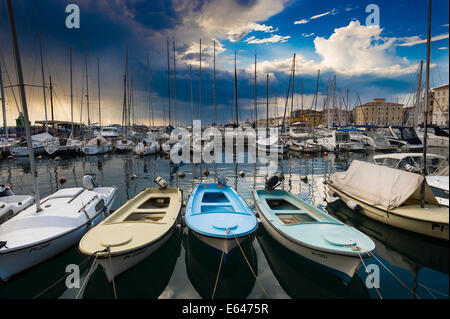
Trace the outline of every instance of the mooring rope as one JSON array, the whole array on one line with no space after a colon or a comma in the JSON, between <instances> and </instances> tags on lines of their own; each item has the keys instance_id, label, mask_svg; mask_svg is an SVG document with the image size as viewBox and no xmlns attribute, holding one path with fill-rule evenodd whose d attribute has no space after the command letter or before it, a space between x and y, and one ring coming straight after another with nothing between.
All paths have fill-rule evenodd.
<instances>
[{"instance_id":1,"label":"mooring rope","mask_svg":"<svg viewBox=\"0 0 450 319\"><path fill-rule=\"evenodd\" d=\"M33 299L36 299L55 286L64 279L72 273L67 273L62 277L60 278L51 285L35 296L34 295ZM91 257L88 257L79 264L76 266L80 267L83 264L89 260L90 260Z\"/></svg>"},{"instance_id":2,"label":"mooring rope","mask_svg":"<svg viewBox=\"0 0 450 319\"><path fill-rule=\"evenodd\" d=\"M386 266L373 254L370 251L366 250L370 256L374 257L392 276L412 294L417 298L421 299L422 298L410 288L401 280L390 270L389 270L387 266Z\"/></svg>"},{"instance_id":3,"label":"mooring rope","mask_svg":"<svg viewBox=\"0 0 450 319\"><path fill-rule=\"evenodd\" d=\"M85 285L89 279L91 272L96 262L98 255L99 254L95 253L95 257L92 263L85 280L80 288L80 289L77 294L75 298L75 299L79 299L78 298Z\"/></svg>"},{"instance_id":4,"label":"mooring rope","mask_svg":"<svg viewBox=\"0 0 450 319\"><path fill-rule=\"evenodd\" d=\"M223 261L223 257L225 252L229 230L227 228L224 244L224 248L222 251L221 257L218 270L214 287L211 299L214 299L215 294L218 283L219 278L221 270L222 263Z\"/></svg>"},{"instance_id":5,"label":"mooring rope","mask_svg":"<svg viewBox=\"0 0 450 319\"><path fill-rule=\"evenodd\" d=\"M250 264L239 242L235 234L230 229L230 231L234 237L241 252L245 260L253 275L254 276L256 281L262 290L265 295L267 299L271 299L269 295L262 285Z\"/></svg>"},{"instance_id":6,"label":"mooring rope","mask_svg":"<svg viewBox=\"0 0 450 319\"><path fill-rule=\"evenodd\" d=\"M369 277L372 284L374 283L374 281L364 262L362 257L359 252L359 248L360 249L357 245L354 250L355 251L356 251L363 265L368 276ZM383 298L378 288L374 286L375 289L380 299L384 299Z\"/></svg>"},{"instance_id":7,"label":"mooring rope","mask_svg":"<svg viewBox=\"0 0 450 319\"><path fill-rule=\"evenodd\" d=\"M116 300L117 298L117 294L115 284L114 276L112 274L112 281L114 296ZM113 268L112 265L112 260L110 246L107 247L109 255L109 260L111 269L111 273Z\"/></svg>"},{"instance_id":8,"label":"mooring rope","mask_svg":"<svg viewBox=\"0 0 450 319\"><path fill-rule=\"evenodd\" d=\"M446 297L447 297L448 299L449 295L436 290L426 286L420 283L417 284L421 286L425 289L436 299L437 299L431 292L431 291Z\"/></svg>"}]
</instances>

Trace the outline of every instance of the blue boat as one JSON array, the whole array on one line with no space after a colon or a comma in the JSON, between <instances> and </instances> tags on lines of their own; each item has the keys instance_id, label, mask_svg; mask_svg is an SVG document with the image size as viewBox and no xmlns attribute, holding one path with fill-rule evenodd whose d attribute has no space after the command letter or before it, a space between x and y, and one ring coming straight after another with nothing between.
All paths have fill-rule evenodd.
<instances>
[{"instance_id":1,"label":"blue boat","mask_svg":"<svg viewBox=\"0 0 450 319\"><path fill-rule=\"evenodd\" d=\"M189 198L185 212L185 222L189 229L201 240L211 246L227 254L240 243L254 233L257 228L258 223L255 215L250 209L243 199L237 194L235 190L227 185L211 183L212 184L200 184L196 186Z\"/></svg>"},{"instance_id":2,"label":"blue boat","mask_svg":"<svg viewBox=\"0 0 450 319\"><path fill-rule=\"evenodd\" d=\"M361 263L361 258L368 258L375 249L375 244L369 237L354 228L347 225L290 193L282 190L259 190L253 192L256 206L263 226L270 235L283 246L326 269L337 276L346 284L351 280Z\"/></svg>"}]
</instances>

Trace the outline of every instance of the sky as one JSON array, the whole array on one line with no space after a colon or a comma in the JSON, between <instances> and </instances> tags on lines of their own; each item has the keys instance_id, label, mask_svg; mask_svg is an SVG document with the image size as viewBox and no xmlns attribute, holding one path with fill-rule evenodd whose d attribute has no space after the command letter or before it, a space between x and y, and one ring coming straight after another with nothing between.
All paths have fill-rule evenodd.
<instances>
[{"instance_id":1,"label":"sky","mask_svg":"<svg viewBox=\"0 0 450 319\"><path fill-rule=\"evenodd\" d=\"M86 84L84 51L86 46L87 54L90 123L99 122L98 61L100 72L100 111L102 124L122 123L123 85L127 49L129 80L133 79L134 123L147 125L151 123L150 110L152 106L155 124L164 124L169 112L167 41L169 41L170 89L171 112L179 124L188 124L192 119L191 96L191 77L194 118L200 118L200 84L201 88L201 118L204 124L233 122L234 106L234 53L237 66L237 101L240 121L254 118L254 70L256 62L258 119L266 117L267 75L269 84L269 116L282 115L285 109L290 75L295 53L294 109L324 109L329 81L336 77L336 107L350 108L380 97L412 107L420 61L426 59L427 14L428 1L374 1L350 0L346 1L226 0L163 1L125 0L70 0L14 0L13 4L25 79L27 98L31 121L45 120L39 38L42 42L46 86L51 75L54 86L54 117L58 120L70 120L69 47L73 49L73 75L74 121L87 123ZM432 8L432 31L430 86L434 87L449 83L449 3L445 0L434 0ZM6 86L17 83L5 0L0 0L0 48L4 61L3 79ZM80 12L80 28L66 28L66 7L70 4L78 4ZM11 88L6 88L7 121L12 126L19 113ZM374 3L379 9L379 24L371 25L367 18L372 12L365 9ZM216 44L216 89L214 95L213 50L214 40ZM320 73L317 105L312 104L319 69ZM202 43L202 69L200 82L199 58L199 39ZM47 115L50 120L50 97L47 89ZM176 91L174 76L174 54L176 67ZM287 103L289 112L292 103L290 98ZM147 54L149 58L149 74L147 67Z\"/></svg>"}]
</instances>

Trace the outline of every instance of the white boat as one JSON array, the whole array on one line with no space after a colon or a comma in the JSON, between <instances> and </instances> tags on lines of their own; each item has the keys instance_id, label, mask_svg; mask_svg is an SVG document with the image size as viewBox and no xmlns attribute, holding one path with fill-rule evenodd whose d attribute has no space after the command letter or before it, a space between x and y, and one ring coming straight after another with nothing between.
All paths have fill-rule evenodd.
<instances>
[{"instance_id":1,"label":"white boat","mask_svg":"<svg viewBox=\"0 0 450 319\"><path fill-rule=\"evenodd\" d=\"M307 127L307 123L301 122L296 122L292 124L292 125L289 129L289 138L292 140L300 141L312 138L312 134L311 133L308 129Z\"/></svg>"},{"instance_id":2,"label":"white boat","mask_svg":"<svg viewBox=\"0 0 450 319\"><path fill-rule=\"evenodd\" d=\"M144 156L154 154L156 154L160 149L159 143L154 139L144 139L135 146L133 150L135 154L139 155L140 156Z\"/></svg>"},{"instance_id":3,"label":"white boat","mask_svg":"<svg viewBox=\"0 0 450 319\"><path fill-rule=\"evenodd\" d=\"M117 192L117 187L94 187L92 177L86 175L83 179L83 188L73 188L61 189L40 201L42 211L37 212L34 204L12 218L0 225L0 272L0 278L5 281L17 274L55 256L76 244L87 231L102 220L108 213Z\"/></svg>"},{"instance_id":4,"label":"white boat","mask_svg":"<svg viewBox=\"0 0 450 319\"><path fill-rule=\"evenodd\" d=\"M422 143L413 127L393 126L388 126L390 127L384 130L385 135L388 137L390 144L400 148L407 151L419 151L423 149Z\"/></svg>"},{"instance_id":5,"label":"white boat","mask_svg":"<svg viewBox=\"0 0 450 319\"><path fill-rule=\"evenodd\" d=\"M107 140L103 137L103 136L99 135L98 136L94 138L89 141L83 146L82 145L81 151L86 155L94 155L107 153L111 151L112 149L112 143Z\"/></svg>"},{"instance_id":6,"label":"white boat","mask_svg":"<svg viewBox=\"0 0 450 319\"><path fill-rule=\"evenodd\" d=\"M369 133L355 129L355 130L350 131L350 135L351 141L359 142L363 143L365 148L372 150L376 152L396 152L397 147L391 144L386 136L381 135L377 135L373 136Z\"/></svg>"},{"instance_id":7,"label":"white boat","mask_svg":"<svg viewBox=\"0 0 450 319\"><path fill-rule=\"evenodd\" d=\"M436 126L432 126L434 127L429 127L427 131L427 145L430 147L438 147L449 148L449 134L447 129L447 132ZM424 129L420 129L416 131L419 138L422 142L423 144L424 138Z\"/></svg>"},{"instance_id":8,"label":"white boat","mask_svg":"<svg viewBox=\"0 0 450 319\"><path fill-rule=\"evenodd\" d=\"M171 236L180 220L180 213L182 206L182 192L177 188L172 187L163 189L157 188L149 188L144 190L135 197L128 201L102 222L84 235L79 244L79 248L82 253L92 257L96 255L110 283L117 276L143 260L161 247Z\"/></svg>"},{"instance_id":9,"label":"white boat","mask_svg":"<svg viewBox=\"0 0 450 319\"><path fill-rule=\"evenodd\" d=\"M317 145L307 144L306 141L302 141L292 140L290 141L289 150L296 152L311 153L316 153L320 152L321 149L319 145Z\"/></svg>"},{"instance_id":10,"label":"white boat","mask_svg":"<svg viewBox=\"0 0 450 319\"><path fill-rule=\"evenodd\" d=\"M436 198L437 201L443 206L449 207L449 177L448 175L438 176L429 176L431 175L427 176L426 177L427 182Z\"/></svg>"},{"instance_id":11,"label":"white boat","mask_svg":"<svg viewBox=\"0 0 450 319\"><path fill-rule=\"evenodd\" d=\"M54 156L71 153L77 153L81 151L82 143L82 141L76 140L71 137L67 138L55 138L51 143L47 144L44 148L46 152L49 156Z\"/></svg>"},{"instance_id":12,"label":"white boat","mask_svg":"<svg viewBox=\"0 0 450 319\"><path fill-rule=\"evenodd\" d=\"M114 144L114 149L119 152L126 152L134 150L135 144L131 139L126 138L122 138L117 140L115 146Z\"/></svg>"},{"instance_id":13,"label":"white boat","mask_svg":"<svg viewBox=\"0 0 450 319\"><path fill-rule=\"evenodd\" d=\"M119 137L119 133L117 128L115 127L103 127L98 130L94 130L94 136L98 136L100 135L104 137L111 138L115 138Z\"/></svg>"},{"instance_id":14,"label":"white boat","mask_svg":"<svg viewBox=\"0 0 450 319\"><path fill-rule=\"evenodd\" d=\"M20 212L34 203L34 197L30 195L16 195L13 193L10 185L0 185L0 225Z\"/></svg>"},{"instance_id":15,"label":"white boat","mask_svg":"<svg viewBox=\"0 0 450 319\"><path fill-rule=\"evenodd\" d=\"M409 231L445 240L449 240L449 213L447 207L442 207L436 199L426 181L422 175L412 173L379 165L354 160L347 171L332 174L326 181L332 195L337 196L352 209L356 212L383 223ZM421 207L421 193L422 185L425 185L424 208Z\"/></svg>"},{"instance_id":16,"label":"white boat","mask_svg":"<svg viewBox=\"0 0 450 319\"><path fill-rule=\"evenodd\" d=\"M48 133L44 132L45 133L36 134L31 136L34 156L35 155L45 154L45 146L50 144L54 142L54 137ZM23 157L28 156L28 151L27 144L25 140L24 140L17 143L11 147L10 151L11 155L18 157Z\"/></svg>"},{"instance_id":17,"label":"white boat","mask_svg":"<svg viewBox=\"0 0 450 319\"><path fill-rule=\"evenodd\" d=\"M287 145L280 140L278 136L271 136L267 138L259 138L256 143L257 145L257 149L262 151L265 152L269 152L274 151L280 154L285 154L288 150L288 149Z\"/></svg>"},{"instance_id":18,"label":"white boat","mask_svg":"<svg viewBox=\"0 0 450 319\"><path fill-rule=\"evenodd\" d=\"M376 155L372 158L377 165L381 165L414 173L422 173L423 159L423 153L393 153L389 154ZM426 153L427 161L426 165L428 174L432 175L434 174L443 167L446 166L447 160L445 156L436 154Z\"/></svg>"},{"instance_id":19,"label":"white boat","mask_svg":"<svg viewBox=\"0 0 450 319\"><path fill-rule=\"evenodd\" d=\"M310 139L306 141L306 145L311 146L320 146L322 151L333 152L341 151L356 152L360 152L365 151L364 143L360 141L352 141L349 132L344 129L342 130L336 130L332 132L331 136L320 137L315 139Z\"/></svg>"}]
</instances>

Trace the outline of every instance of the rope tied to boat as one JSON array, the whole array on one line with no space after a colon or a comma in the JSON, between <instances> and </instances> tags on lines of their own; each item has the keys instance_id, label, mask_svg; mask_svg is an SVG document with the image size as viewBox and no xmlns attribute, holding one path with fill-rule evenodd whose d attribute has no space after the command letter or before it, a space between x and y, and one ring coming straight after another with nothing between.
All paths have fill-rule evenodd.
<instances>
[{"instance_id":1,"label":"rope tied to boat","mask_svg":"<svg viewBox=\"0 0 450 319\"><path fill-rule=\"evenodd\" d=\"M112 273L112 267L113 269L112 263L111 250L109 244L107 247L107 251L109 256L109 259L111 270ZM117 294L115 284L114 276L112 276L112 281L114 296L116 300L117 298Z\"/></svg>"},{"instance_id":2,"label":"rope tied to boat","mask_svg":"<svg viewBox=\"0 0 450 319\"><path fill-rule=\"evenodd\" d=\"M358 247L358 249L363 250L369 254L370 256L375 258L388 272L390 274L403 286L412 294L417 298L420 299L422 298L415 292L410 288L401 280L383 263L371 252L370 251L360 247Z\"/></svg>"},{"instance_id":3,"label":"rope tied to boat","mask_svg":"<svg viewBox=\"0 0 450 319\"><path fill-rule=\"evenodd\" d=\"M241 252L245 260L255 279L258 284L268 300L270 297L269 295L262 285L257 276L255 272L251 266L240 244L235 234L230 229L229 231L234 237Z\"/></svg>"},{"instance_id":4,"label":"rope tied to boat","mask_svg":"<svg viewBox=\"0 0 450 319\"><path fill-rule=\"evenodd\" d=\"M371 275L368 269L367 268L366 264L365 264L363 259L359 252L361 249L361 247L357 246L353 246L352 249L353 250L357 253L362 263L369 278L372 284L374 283L374 280ZM380 299L384 299L383 298L378 288L374 286L375 289Z\"/></svg>"},{"instance_id":5,"label":"rope tied to boat","mask_svg":"<svg viewBox=\"0 0 450 319\"><path fill-rule=\"evenodd\" d=\"M93 255L95 256L90 268L87 274L86 278L76 296L75 299L79 299L78 298L85 285L89 279L90 276L95 264L96 264L97 256L98 258L98 254L97 252Z\"/></svg>"},{"instance_id":6,"label":"rope tied to boat","mask_svg":"<svg viewBox=\"0 0 450 319\"><path fill-rule=\"evenodd\" d=\"M218 270L214 287L211 299L214 299L215 294L218 283L219 277L221 271L221 267L223 262L223 257L225 252L227 241L228 236L229 232L229 229L226 229L226 232L224 244L224 248L222 251L221 257Z\"/></svg>"}]
</instances>

